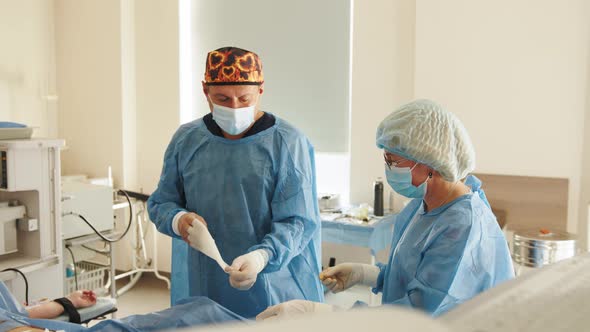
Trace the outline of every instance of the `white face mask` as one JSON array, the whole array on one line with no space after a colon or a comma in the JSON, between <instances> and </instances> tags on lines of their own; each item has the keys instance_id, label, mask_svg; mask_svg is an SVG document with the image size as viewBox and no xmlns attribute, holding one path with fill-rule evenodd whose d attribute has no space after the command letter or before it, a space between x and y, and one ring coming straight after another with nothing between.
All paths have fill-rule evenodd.
<instances>
[{"instance_id":1,"label":"white face mask","mask_svg":"<svg viewBox=\"0 0 590 332\"><path fill-rule=\"evenodd\" d=\"M254 121L255 109L255 105L236 109L219 105L212 103L213 107L213 118L222 130L231 135L237 135L242 133L251 126Z\"/></svg>"}]
</instances>

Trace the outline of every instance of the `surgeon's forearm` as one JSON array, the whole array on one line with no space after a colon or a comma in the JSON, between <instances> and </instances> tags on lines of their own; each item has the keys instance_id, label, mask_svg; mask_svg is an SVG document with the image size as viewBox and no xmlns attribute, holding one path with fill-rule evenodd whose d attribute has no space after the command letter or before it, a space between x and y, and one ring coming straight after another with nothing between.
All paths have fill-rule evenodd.
<instances>
[{"instance_id":1,"label":"surgeon's forearm","mask_svg":"<svg viewBox=\"0 0 590 332\"><path fill-rule=\"evenodd\" d=\"M182 206L175 202L161 202L155 199L159 197L155 194L152 194L151 198L150 196L151 201L148 201L148 209L150 220L154 223L156 227L159 232L170 236L180 238L180 236L176 234L173 228L173 221L179 212L184 212L186 211Z\"/></svg>"},{"instance_id":2,"label":"surgeon's forearm","mask_svg":"<svg viewBox=\"0 0 590 332\"><path fill-rule=\"evenodd\" d=\"M46 302L32 307L26 308L30 318L41 319L49 319L54 318L60 316L64 312L64 308L60 304L53 301L49 301L51 302Z\"/></svg>"},{"instance_id":3,"label":"surgeon's forearm","mask_svg":"<svg viewBox=\"0 0 590 332\"><path fill-rule=\"evenodd\" d=\"M265 236L260 244L248 249L251 251L258 249L265 249L269 255L269 260L265 272L274 272L280 269L291 261L295 257L299 255L307 246L313 235L310 228L306 229L305 221L297 217L293 217L283 221L275 222L275 226L273 231ZM289 249L286 244L292 244Z\"/></svg>"}]
</instances>

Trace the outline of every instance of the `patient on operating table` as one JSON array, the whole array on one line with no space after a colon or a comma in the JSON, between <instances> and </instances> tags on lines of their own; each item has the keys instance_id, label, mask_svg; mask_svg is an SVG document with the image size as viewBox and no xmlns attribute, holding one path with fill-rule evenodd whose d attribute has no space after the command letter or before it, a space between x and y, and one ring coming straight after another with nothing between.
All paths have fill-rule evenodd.
<instances>
[{"instance_id":1,"label":"patient on operating table","mask_svg":"<svg viewBox=\"0 0 590 332\"><path fill-rule=\"evenodd\" d=\"M102 321L91 327L86 327L82 325L68 322L51 320L64 312L64 307L55 301L48 302L28 309L24 308L10 292L4 283L0 280L0 332L11 331L11 332L26 331L62 330L69 332L83 331L87 332L102 331L152 331L175 328L223 323L230 321L240 321L245 319L226 309L208 298L202 297L187 298L171 308L149 314L128 316L122 319L111 319ZM90 291L77 291L65 297L77 309L90 306L96 303L96 295Z\"/></svg>"}]
</instances>

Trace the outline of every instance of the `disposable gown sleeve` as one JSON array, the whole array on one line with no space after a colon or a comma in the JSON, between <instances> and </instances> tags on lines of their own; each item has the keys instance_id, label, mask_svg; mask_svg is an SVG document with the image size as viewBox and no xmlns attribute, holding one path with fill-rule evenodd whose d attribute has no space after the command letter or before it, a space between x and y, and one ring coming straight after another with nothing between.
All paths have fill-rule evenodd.
<instances>
[{"instance_id":1,"label":"disposable gown sleeve","mask_svg":"<svg viewBox=\"0 0 590 332\"><path fill-rule=\"evenodd\" d=\"M377 263L376 265L380 270L377 281L376 285L373 289L372 287L372 292L376 294L383 291L384 282L387 265L386 265L382 263Z\"/></svg>"},{"instance_id":2,"label":"disposable gown sleeve","mask_svg":"<svg viewBox=\"0 0 590 332\"><path fill-rule=\"evenodd\" d=\"M319 229L320 221L316 195L314 152L310 144L305 140L299 140L294 146L285 148L285 163L281 165L276 188L271 202L272 216L271 232L264 236L259 245L251 247L249 251L264 249L269 253L269 261L263 272L274 272L286 265L295 257L301 254L303 250L307 247L315 232Z\"/></svg>"},{"instance_id":3,"label":"disposable gown sleeve","mask_svg":"<svg viewBox=\"0 0 590 332\"><path fill-rule=\"evenodd\" d=\"M172 223L174 216L181 211L185 211L186 204L181 174L179 168L179 161L180 153L179 148L183 139L187 132L182 126L175 134L167 148L164 158L162 173L156 190L151 194L147 204L150 218L156 226L159 232L169 235L173 237L180 238L173 230Z\"/></svg>"},{"instance_id":4,"label":"disposable gown sleeve","mask_svg":"<svg viewBox=\"0 0 590 332\"><path fill-rule=\"evenodd\" d=\"M448 227L438 235L436 239L424 254L414 277L408 284L405 296L385 304L393 304L409 306L419 308L436 317L444 313L462 301L464 292L469 293L464 287L470 287L473 283L468 276L474 274L463 270L474 268L470 255L463 255L472 226L461 224ZM456 277L461 274L461 278Z\"/></svg>"}]
</instances>

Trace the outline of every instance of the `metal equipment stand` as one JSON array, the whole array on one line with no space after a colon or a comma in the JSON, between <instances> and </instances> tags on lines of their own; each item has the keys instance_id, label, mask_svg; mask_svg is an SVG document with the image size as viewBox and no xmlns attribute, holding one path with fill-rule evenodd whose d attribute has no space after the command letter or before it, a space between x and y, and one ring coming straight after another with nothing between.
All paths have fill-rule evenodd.
<instances>
[{"instance_id":1,"label":"metal equipment stand","mask_svg":"<svg viewBox=\"0 0 590 332\"><path fill-rule=\"evenodd\" d=\"M113 251L113 244L108 242L104 242L106 247L104 250L92 249L91 250L107 259L108 264L101 264L94 262L92 263L104 267L108 267L108 272L109 278L105 288L110 290L110 296L114 299L118 297L118 293L116 289L115 276L115 261ZM64 243L66 247L70 247L81 246L88 249L85 245L94 242L102 240L97 234L93 234L88 235L76 238L65 240ZM102 234L111 237L119 237L123 232L115 231L107 231ZM112 317L116 319L116 314L112 312Z\"/></svg>"},{"instance_id":2,"label":"metal equipment stand","mask_svg":"<svg viewBox=\"0 0 590 332\"><path fill-rule=\"evenodd\" d=\"M149 221L147 214L146 202L141 200L134 200L132 204L136 207L139 206L134 216L136 231L136 244L132 263L133 268L129 271L116 275L115 280L123 279L130 276L130 281L124 286L119 289L117 293L120 296L132 288L139 280L144 272L153 273L157 278L166 282L168 289L170 289L170 280L166 277L160 274L158 270L157 251L157 231L153 223ZM152 252L152 259L148 259L145 236L150 227L152 228L153 247ZM114 204L113 209L127 208L129 204L127 201Z\"/></svg>"}]
</instances>

